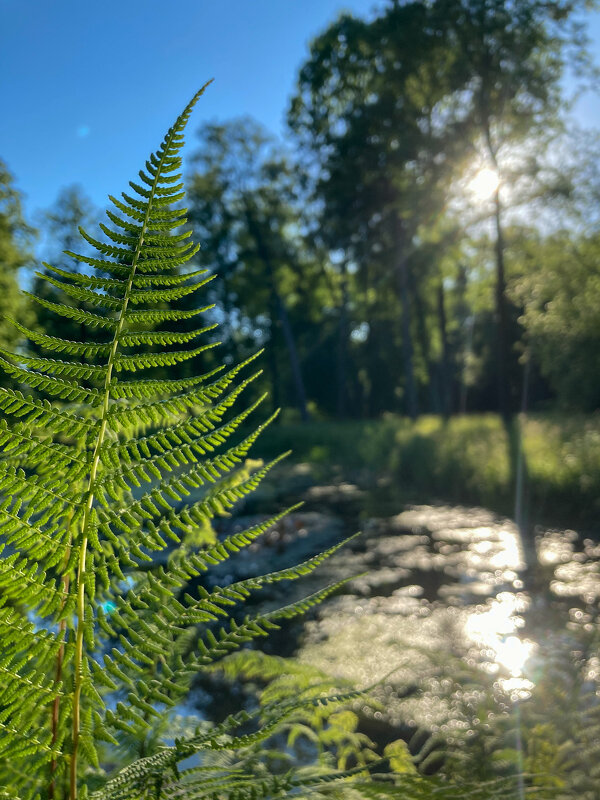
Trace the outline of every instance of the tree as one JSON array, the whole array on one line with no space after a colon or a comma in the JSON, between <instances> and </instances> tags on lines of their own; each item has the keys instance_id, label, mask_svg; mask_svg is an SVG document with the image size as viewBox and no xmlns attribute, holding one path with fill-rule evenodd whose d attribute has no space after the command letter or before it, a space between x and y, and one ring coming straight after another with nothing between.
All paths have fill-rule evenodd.
<instances>
[{"instance_id":1,"label":"tree","mask_svg":"<svg viewBox=\"0 0 600 800\"><path fill-rule=\"evenodd\" d=\"M4 347L15 344L19 337L19 333L7 319L8 316L22 318L28 314L28 307L19 293L18 270L28 265L32 256L31 249L34 231L25 221L22 212L20 193L14 188L12 176L4 163L0 160L0 346Z\"/></svg>"},{"instance_id":2,"label":"tree","mask_svg":"<svg viewBox=\"0 0 600 800\"><path fill-rule=\"evenodd\" d=\"M195 170L190 179L191 219L203 243L204 264L221 276L212 293L221 301L227 319L229 347L235 349L243 338L253 347L257 341L269 343L271 379L274 403L278 405L284 395L280 367L281 336L286 350L294 400L304 420L308 419L307 399L296 335L291 318L292 307L301 303L314 265L309 263L303 250L294 173L284 154L277 150L273 142L255 122L246 118L221 125L205 125L200 132L202 146L194 160Z\"/></svg>"},{"instance_id":3,"label":"tree","mask_svg":"<svg viewBox=\"0 0 600 800\"><path fill-rule=\"evenodd\" d=\"M346 262L354 265L367 295L372 289L373 307L367 307L370 339L374 342L378 321L388 317L391 328L383 335L389 346L398 340L394 316L379 306L395 300L400 305L403 395L405 412L416 417L419 407L415 362L415 330L423 327L418 306L423 277L414 255L446 207L449 184L463 153L462 121L458 109L456 55L429 25L429 11L426 3L414 2L403 5L395 3L370 23L344 15L312 43L310 57L300 70L297 93L290 106L289 123L304 149L316 164L315 195L321 201L323 235L331 248L343 250ZM387 370L392 372L393 384L400 374L393 366L393 351L388 353ZM376 367L371 376L375 383L382 372ZM420 352L423 361L430 361L427 353ZM392 385L390 395L394 395L398 388ZM427 336L419 335L422 345Z\"/></svg>"},{"instance_id":4,"label":"tree","mask_svg":"<svg viewBox=\"0 0 600 800\"><path fill-rule=\"evenodd\" d=\"M495 405L507 418L518 402L517 360L518 312L507 296L506 232L508 211L536 200L570 196L574 185L568 172L552 164L551 148L561 128L562 95L560 81L567 65L585 67L588 57L574 19L584 3L577 0L436 0L432 2L388 3L371 22L344 15L312 43L310 56L299 72L298 88L290 109L289 121L307 159L321 213L322 236L331 249L343 252L342 263L356 270L365 296L363 322L369 326L364 347L369 351L370 381L388 409L401 381L405 411L414 416L424 400L418 389L428 383L434 408L441 362L450 358L444 334L433 347L445 317L443 272L438 266L445 256L438 230L446 230L453 187L473 163L495 171L499 178L489 213L493 223L494 367L496 376ZM384 340L386 374L393 388L381 386L381 345ZM395 367L394 352L402 349L402 370ZM438 296L437 311L427 297L432 291ZM466 236L466 220L454 216ZM400 316L400 331L392 323Z\"/></svg>"},{"instance_id":5,"label":"tree","mask_svg":"<svg viewBox=\"0 0 600 800\"><path fill-rule=\"evenodd\" d=\"M561 82L567 59L576 64L584 64L587 56L580 29L569 24L586 3L577 0L435 0L431 8L433 25L447 37L450 45L459 57L454 64L460 76L462 103L473 150L485 165L496 172L499 179L493 195L495 282L496 352L498 408L504 417L509 417L518 396L518 388L510 384L511 361L514 357L511 318L515 313L508 298L505 256L504 205L509 203L511 176L534 178L544 170L540 156L560 130L560 113L563 102ZM550 190L555 193L562 183L561 176Z\"/></svg>"},{"instance_id":6,"label":"tree","mask_svg":"<svg viewBox=\"0 0 600 800\"><path fill-rule=\"evenodd\" d=\"M600 233L584 234L577 237L570 232L562 231L545 237L530 231L520 248L520 274L509 283L510 297L523 308L522 322L532 357L539 365L563 407L585 411L593 411L600 408L600 321L598 310L600 306Z\"/></svg>"},{"instance_id":7,"label":"tree","mask_svg":"<svg viewBox=\"0 0 600 800\"><path fill-rule=\"evenodd\" d=\"M43 235L42 250L44 254L42 262L60 270L81 269L81 265L67 254L77 248L81 239L79 228L92 226L98 215L90 201L79 186L73 185L60 190L54 205L40 215L40 225ZM55 272L48 266L44 266L35 275L31 292L36 320L35 327L63 339L79 339L85 329L84 323L70 318L56 315L52 309L45 304L58 302L62 296L59 286L52 282L60 279L60 275ZM82 307L82 303L75 298L70 298L68 302L74 308ZM41 352L40 346L33 341L30 345L33 352ZM86 333L94 339L101 337L97 330Z\"/></svg>"}]
</instances>

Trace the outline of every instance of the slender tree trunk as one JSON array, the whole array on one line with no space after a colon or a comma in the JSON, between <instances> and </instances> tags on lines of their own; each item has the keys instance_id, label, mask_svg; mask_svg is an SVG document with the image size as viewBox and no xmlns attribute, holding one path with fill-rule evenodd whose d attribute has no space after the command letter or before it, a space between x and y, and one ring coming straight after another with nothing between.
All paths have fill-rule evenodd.
<instances>
[{"instance_id":1,"label":"slender tree trunk","mask_svg":"<svg viewBox=\"0 0 600 800\"><path fill-rule=\"evenodd\" d=\"M345 262L342 265L342 294L339 312L338 339L336 373L337 371L337 389L336 410L338 418L344 418L347 413L348 382L347 377L348 333L348 289L347 266Z\"/></svg>"},{"instance_id":2,"label":"slender tree trunk","mask_svg":"<svg viewBox=\"0 0 600 800\"><path fill-rule=\"evenodd\" d=\"M442 408L444 416L447 417L452 413L452 383L450 367L450 349L447 331L447 324L445 302L445 293L443 283L441 279L438 285L437 296L438 319L440 332L441 344L441 384Z\"/></svg>"},{"instance_id":3,"label":"slender tree trunk","mask_svg":"<svg viewBox=\"0 0 600 800\"><path fill-rule=\"evenodd\" d=\"M254 238L259 256L263 262L268 273L273 301L287 347L296 395L297 402L303 422L308 422L310 418L308 413L305 388L295 341L285 304L278 290L275 274L269 249L265 241L260 227L247 204L246 209L246 217L249 228Z\"/></svg>"},{"instance_id":4,"label":"slender tree trunk","mask_svg":"<svg viewBox=\"0 0 600 800\"><path fill-rule=\"evenodd\" d=\"M530 354L526 354L527 359L524 366L521 405L521 414L504 420L504 426L506 431L511 469L511 475L514 487L514 519L519 532L525 570L523 574L523 578L526 591L537 593L540 587L536 584L540 577L539 567L534 528L529 518L527 497L529 488L529 475L527 459L524 447L524 436L528 401L530 374Z\"/></svg>"},{"instance_id":5,"label":"slender tree trunk","mask_svg":"<svg viewBox=\"0 0 600 800\"><path fill-rule=\"evenodd\" d=\"M467 398L467 363L472 349L473 329L473 318L470 314L470 308L466 301L467 285L467 272L465 266L459 263L455 292L455 315L459 324L458 338L456 344L458 356L458 361L457 365L459 369L457 407L458 413L462 415L466 412Z\"/></svg>"},{"instance_id":6,"label":"slender tree trunk","mask_svg":"<svg viewBox=\"0 0 600 800\"><path fill-rule=\"evenodd\" d=\"M234 364L242 360L244 356L239 351L240 347L236 340L234 332L234 326L232 322L236 308L236 303L232 294L229 290L230 279L233 272L234 264L230 263L221 263L218 267L218 276L215 282L215 290L218 291L219 302L224 316L224 322L221 328L221 336L225 333L225 344Z\"/></svg>"},{"instance_id":7,"label":"slender tree trunk","mask_svg":"<svg viewBox=\"0 0 600 800\"><path fill-rule=\"evenodd\" d=\"M408 265L405 250L405 238L402 223L398 220L397 229L397 271L398 285L402 309L402 348L404 367L406 412L412 419L416 419L418 415L418 403L414 373L414 351L411 330L411 307L409 293L409 282Z\"/></svg>"},{"instance_id":8,"label":"slender tree trunk","mask_svg":"<svg viewBox=\"0 0 600 800\"><path fill-rule=\"evenodd\" d=\"M464 344L462 358L461 383L460 389L459 412L462 416L466 413L467 407L468 386L467 379L467 374L468 360L473 351L473 341L474 321L472 317L466 320L466 340Z\"/></svg>"},{"instance_id":9,"label":"slender tree trunk","mask_svg":"<svg viewBox=\"0 0 600 800\"><path fill-rule=\"evenodd\" d=\"M495 291L495 309L497 334L496 339L497 374L498 390L498 410L504 420L510 420L511 414L509 385L509 343L508 320L508 304L506 294L505 261L504 256L505 247L502 223L502 206L500 196L500 184L494 192L494 223L496 236L495 243L496 280ZM497 147L493 140L489 110L489 101L486 93L481 96L480 106L485 139L489 158L498 174Z\"/></svg>"},{"instance_id":10,"label":"slender tree trunk","mask_svg":"<svg viewBox=\"0 0 600 800\"><path fill-rule=\"evenodd\" d=\"M277 314L276 297L272 291L270 294L270 340L268 350L268 354L269 370L271 374L271 396L273 411L277 410L281 405L281 397L279 369L277 363L277 342L278 338L277 333Z\"/></svg>"},{"instance_id":11,"label":"slender tree trunk","mask_svg":"<svg viewBox=\"0 0 600 800\"><path fill-rule=\"evenodd\" d=\"M509 371L508 358L509 353L508 342L508 305L506 295L506 287L504 249L504 241L501 216L502 210L499 191L499 186L494 193L494 215L496 234L495 250L496 268L496 281L495 294L497 337L496 345L497 351L498 408L503 418L509 419L511 415L509 386L508 388Z\"/></svg>"},{"instance_id":12,"label":"slender tree trunk","mask_svg":"<svg viewBox=\"0 0 600 800\"><path fill-rule=\"evenodd\" d=\"M529 490L529 475L528 464L524 448L524 435L528 405L531 370L531 354L527 351L523 372L523 380L520 418L516 418L516 426L518 433L518 442L517 461L515 473L515 506L514 517L520 533L526 567L528 571L530 579L536 580L539 565L534 528L529 517L527 506L527 498Z\"/></svg>"},{"instance_id":13,"label":"slender tree trunk","mask_svg":"<svg viewBox=\"0 0 600 800\"><path fill-rule=\"evenodd\" d=\"M426 367L428 382L428 388L430 399L430 409L431 413L438 414L441 410L441 405L438 381L438 376L434 365L431 358L431 352L424 308L422 300L414 285L412 287L412 294L414 301L416 324L420 349Z\"/></svg>"},{"instance_id":14,"label":"slender tree trunk","mask_svg":"<svg viewBox=\"0 0 600 800\"><path fill-rule=\"evenodd\" d=\"M529 386L530 368L530 361L528 356L524 366L521 408L522 419L518 424L519 431L518 442L517 461L515 473L515 503L514 518L516 523L523 534L526 525L524 497L526 489L527 468L523 446L523 437L521 431L521 422L524 423L527 410Z\"/></svg>"},{"instance_id":15,"label":"slender tree trunk","mask_svg":"<svg viewBox=\"0 0 600 800\"><path fill-rule=\"evenodd\" d=\"M276 297L280 322L288 351L297 401L301 416L303 422L308 422L310 418L308 413L305 389L297 350L287 310L283 301L274 285L273 291Z\"/></svg>"}]
</instances>

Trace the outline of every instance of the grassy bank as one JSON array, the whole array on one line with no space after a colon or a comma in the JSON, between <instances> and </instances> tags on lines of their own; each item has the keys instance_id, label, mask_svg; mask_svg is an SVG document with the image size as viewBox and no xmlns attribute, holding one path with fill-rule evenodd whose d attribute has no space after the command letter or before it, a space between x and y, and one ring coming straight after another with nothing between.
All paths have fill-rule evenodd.
<instances>
[{"instance_id":1,"label":"grassy bank","mask_svg":"<svg viewBox=\"0 0 600 800\"><path fill-rule=\"evenodd\" d=\"M600 417L534 416L515 421L507 428L497 415L475 415L450 419L428 416L415 421L391 416L379 421L326 422L280 425L265 433L261 449L269 455L291 447L294 461L308 461L326 471L333 466L339 468L345 476L367 471L375 477L388 477L400 498L417 502L438 500L482 505L509 515L513 513L517 455L522 441L527 478L527 507L531 523L600 529Z\"/></svg>"}]
</instances>

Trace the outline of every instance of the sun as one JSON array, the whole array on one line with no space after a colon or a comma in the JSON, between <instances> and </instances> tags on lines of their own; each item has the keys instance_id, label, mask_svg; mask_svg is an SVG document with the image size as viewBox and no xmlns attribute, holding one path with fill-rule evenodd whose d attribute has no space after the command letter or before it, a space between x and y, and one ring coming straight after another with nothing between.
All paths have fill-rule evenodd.
<instances>
[{"instance_id":1,"label":"sun","mask_svg":"<svg viewBox=\"0 0 600 800\"><path fill-rule=\"evenodd\" d=\"M498 188L500 183L500 179L497 171L489 167L482 167L468 183L468 190L477 200L489 200Z\"/></svg>"}]
</instances>

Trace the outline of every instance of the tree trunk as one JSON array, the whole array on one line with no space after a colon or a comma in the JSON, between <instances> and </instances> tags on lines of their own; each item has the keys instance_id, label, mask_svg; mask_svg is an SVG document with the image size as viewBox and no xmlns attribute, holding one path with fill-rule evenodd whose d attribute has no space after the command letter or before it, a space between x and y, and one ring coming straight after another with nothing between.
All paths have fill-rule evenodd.
<instances>
[{"instance_id":1,"label":"tree trunk","mask_svg":"<svg viewBox=\"0 0 600 800\"><path fill-rule=\"evenodd\" d=\"M520 532L526 566L529 571L537 575L539 565L534 528L528 514L527 503L527 497L529 490L529 474L528 465L524 449L524 433L528 408L529 393L531 370L531 354L527 352L523 372L523 381L521 407L521 418L518 422L519 428L519 445L518 458L515 479L515 520Z\"/></svg>"},{"instance_id":2,"label":"tree trunk","mask_svg":"<svg viewBox=\"0 0 600 800\"><path fill-rule=\"evenodd\" d=\"M461 384L460 388L459 409L459 414L464 415L467 410L467 400L469 387L467 381L467 372L468 360L473 352L474 319L471 316L466 322L466 338L464 344L462 355Z\"/></svg>"},{"instance_id":3,"label":"tree trunk","mask_svg":"<svg viewBox=\"0 0 600 800\"><path fill-rule=\"evenodd\" d=\"M436 368L432 361L424 307L420 296L413 284L412 289L412 293L416 315L416 324L419 344L422 356L425 363L427 373L429 397L430 397L430 412L434 414L439 414L441 410L441 403L438 376Z\"/></svg>"},{"instance_id":4,"label":"tree trunk","mask_svg":"<svg viewBox=\"0 0 600 800\"><path fill-rule=\"evenodd\" d=\"M348 331L348 288L347 267L345 261L342 265L342 294L339 312L338 339L336 372L337 374L337 387L336 410L338 418L344 418L347 413L348 382L347 377Z\"/></svg>"},{"instance_id":5,"label":"tree trunk","mask_svg":"<svg viewBox=\"0 0 600 800\"><path fill-rule=\"evenodd\" d=\"M511 415L510 398L508 383L509 376L508 351L508 305L506 295L506 287L504 253L504 241L501 217L502 211L499 190L499 186L494 193L494 214L496 233L495 251L496 269L495 303L496 307L497 341L496 340L497 356L498 404L499 411L503 418L509 419Z\"/></svg>"},{"instance_id":6,"label":"tree trunk","mask_svg":"<svg viewBox=\"0 0 600 800\"><path fill-rule=\"evenodd\" d=\"M255 241L258 253L267 270L271 287L272 307L275 306L275 310L280 323L288 351L293 381L295 387L297 403L303 422L308 422L310 418L308 413L304 383L294 337L285 304L278 290L275 274L270 253L262 233L261 229L248 205L246 205L246 217L250 231Z\"/></svg>"},{"instance_id":7,"label":"tree trunk","mask_svg":"<svg viewBox=\"0 0 600 800\"><path fill-rule=\"evenodd\" d=\"M509 456L515 491L514 519L519 531L525 569L523 576L525 590L535 594L539 593L540 587L538 581L543 578L540 574L534 527L529 516L528 502L529 482L529 474L527 458L524 449L524 439L528 400L531 363L531 355L527 353L523 371L523 379L521 405L521 415L516 415L509 421L505 422L509 445Z\"/></svg>"},{"instance_id":8,"label":"tree trunk","mask_svg":"<svg viewBox=\"0 0 600 800\"><path fill-rule=\"evenodd\" d=\"M472 351L473 333L473 327L474 321L466 298L468 281L466 269L463 264L459 264L456 280L454 313L459 325L457 345L459 356L458 403L458 414L466 414L468 388L467 383L467 363Z\"/></svg>"},{"instance_id":9,"label":"tree trunk","mask_svg":"<svg viewBox=\"0 0 600 800\"><path fill-rule=\"evenodd\" d=\"M414 351L411 330L411 312L409 292L409 282L408 265L405 250L405 238L402 223L398 220L397 231L397 271L398 285L402 309L402 348L404 367L406 412L412 419L416 419L418 415L418 403L414 373Z\"/></svg>"},{"instance_id":10,"label":"tree trunk","mask_svg":"<svg viewBox=\"0 0 600 800\"><path fill-rule=\"evenodd\" d=\"M277 335L276 326L277 314L276 299L272 291L270 297L270 316L271 320L270 329L270 340L268 350L268 354L269 370L271 374L271 380L272 390L271 395L273 411L276 411L281 405L281 397L279 372L277 364Z\"/></svg>"},{"instance_id":11,"label":"tree trunk","mask_svg":"<svg viewBox=\"0 0 600 800\"><path fill-rule=\"evenodd\" d=\"M440 332L441 344L441 384L442 406L443 413L445 417L449 417L452 412L452 378L450 368L450 348L448 339L445 300L445 293L443 283L441 279L438 285L437 296L438 320Z\"/></svg>"},{"instance_id":12,"label":"tree trunk","mask_svg":"<svg viewBox=\"0 0 600 800\"><path fill-rule=\"evenodd\" d=\"M498 410L504 420L509 421L511 416L509 384L509 360L508 306L506 294L506 286L504 252L505 248L502 223L502 209L499 184L494 193L494 222L496 235L495 246L496 277L495 296L495 309L497 333L496 345L498 395ZM481 96L480 102L481 116L488 155L497 173L498 173L497 147L493 140L489 110L489 100L485 90Z\"/></svg>"},{"instance_id":13,"label":"tree trunk","mask_svg":"<svg viewBox=\"0 0 600 800\"><path fill-rule=\"evenodd\" d=\"M288 351L297 401L301 416L303 422L308 422L310 418L308 413L305 389L295 341L284 302L273 282L273 291L275 295L277 304L279 317Z\"/></svg>"}]
</instances>

